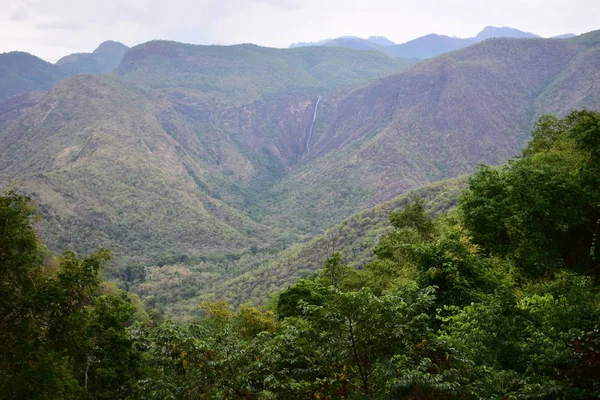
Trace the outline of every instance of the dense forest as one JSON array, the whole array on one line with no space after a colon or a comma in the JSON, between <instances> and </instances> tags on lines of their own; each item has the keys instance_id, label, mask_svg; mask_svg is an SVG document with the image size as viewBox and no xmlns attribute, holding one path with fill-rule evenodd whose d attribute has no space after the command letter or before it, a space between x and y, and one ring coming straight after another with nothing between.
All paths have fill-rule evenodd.
<instances>
[{"instance_id":1,"label":"dense forest","mask_svg":"<svg viewBox=\"0 0 600 400\"><path fill-rule=\"evenodd\" d=\"M241 305L235 309L225 302L214 301L198 304L203 316L185 324L176 324L146 310L138 298L101 279L111 253L104 249L82 258L70 252L55 257L43 244L34 230L37 213L32 200L9 187L0 198L0 390L4 399L550 399L598 399L600 391L600 265L597 240L600 233L600 113L579 110L562 119L546 115L537 122L530 142L520 156L499 167L482 166L469 180L456 208L435 218L426 212L423 200L416 199L388 217L393 227L373 248L375 258L360 269L352 268L340 252L332 252L318 274L297 281L257 308Z\"/></svg>"}]
</instances>

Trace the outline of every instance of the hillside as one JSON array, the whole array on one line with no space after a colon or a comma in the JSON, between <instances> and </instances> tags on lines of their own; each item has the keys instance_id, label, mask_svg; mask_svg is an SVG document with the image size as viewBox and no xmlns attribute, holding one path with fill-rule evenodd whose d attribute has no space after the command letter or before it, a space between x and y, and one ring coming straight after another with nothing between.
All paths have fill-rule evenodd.
<instances>
[{"instance_id":1,"label":"hillside","mask_svg":"<svg viewBox=\"0 0 600 400\"><path fill-rule=\"evenodd\" d=\"M80 75L64 80L44 95L15 97L0 104L0 126L4 126L0 142L0 181L12 180L39 201L45 218L42 229L50 246L58 251L73 248L82 253L101 246L114 249L117 265L207 257L240 252L254 246L279 246L297 240L296 234L251 220L249 210L263 188L285 175L303 152L314 110L314 97L298 92L330 89L343 86L399 70L403 63L378 54L339 49L301 49L289 55L256 47L235 46L227 48L208 49L222 55L210 70L218 75L227 59L236 61L240 69L230 72L240 79L237 83L224 79L205 91L195 90L184 86L194 86L185 78L193 73L200 79L211 79L192 67L180 76L173 72L173 81L165 80L161 88L142 88L131 84L147 78L142 67L152 63L133 49L116 76ZM305 88L302 81L288 81L299 89L277 94L285 90L271 75L283 76L291 69L309 78ZM257 75L273 83L254 96L262 99L242 105L231 104L245 98L242 86L250 81L248 94L262 88L253 81ZM255 64L238 56L242 53L259 60L265 53L273 57ZM335 80L330 78L329 66L349 72ZM207 49L193 47L191 54L201 63ZM160 73L160 68L149 68L152 73ZM301 65L290 61L305 60Z\"/></svg>"},{"instance_id":2,"label":"hillside","mask_svg":"<svg viewBox=\"0 0 600 400\"><path fill-rule=\"evenodd\" d=\"M226 205L198 190L197 186L208 172L193 161L192 156L168 135L152 113L155 103L137 93L126 89L112 78L86 75L80 75L60 83L3 132L0 144L0 169L4 177L13 178L20 188L34 195L40 202L41 210L46 216L42 229L51 247L57 249L74 248L83 253L99 247L110 247L120 259L131 257L135 260L159 260L182 254L195 255L235 251L266 240L265 229Z\"/></svg>"},{"instance_id":3,"label":"hillside","mask_svg":"<svg viewBox=\"0 0 600 400\"><path fill-rule=\"evenodd\" d=\"M45 221L40 228L53 251L73 248L82 253L101 246L115 249L114 275L135 283L132 277L149 265L171 265L164 269L154 268L148 281L168 287L162 274L189 280L183 299L197 296L197 288L204 288L207 298L217 294L236 301L260 299L263 294L315 269L324 256L312 247L293 247L310 240L353 214L427 184L469 173L480 163L499 164L518 153L528 139L533 122L544 112L567 113L573 108L600 109L600 89L598 85L599 33L594 32L571 39L491 39L407 68L405 63L374 52L328 47L309 47L281 50L248 45L230 46L196 46L167 42L151 42L132 48L112 75L80 75L66 79L44 94L19 95L0 103L0 182L11 179L38 200ZM278 262L296 251L301 256L291 270ZM222 284L240 288L238 293L227 293ZM164 304L178 300L175 289Z\"/></svg>"},{"instance_id":4,"label":"hillside","mask_svg":"<svg viewBox=\"0 0 600 400\"><path fill-rule=\"evenodd\" d=\"M481 163L499 164L517 153L527 141L533 122L543 113L550 112L563 114L578 107L600 108L600 92L597 85L597 45L582 46L573 41L557 39L494 39L420 64L402 73L381 79L350 94L335 104L330 104L325 96L321 101L324 112L330 107L333 111L317 119L310 151L299 168L275 185L263 199L260 205L267 210L263 223L297 229L314 234L369 204L374 205L420 185L468 173Z\"/></svg>"},{"instance_id":5,"label":"hillside","mask_svg":"<svg viewBox=\"0 0 600 400\"><path fill-rule=\"evenodd\" d=\"M305 277L312 276L321 268L326 258L336 251L342 252L345 262L358 269L374 259L373 246L390 230L389 215L418 198L424 199L427 211L435 217L456 207L459 194L465 189L467 181L465 176L425 186L350 216L307 242L295 245L277 254L248 252L235 261L223 259L215 266L214 261L194 264L186 263L145 267L142 271L130 276L129 284L132 291L140 296L148 306L162 310L167 314L179 319L187 319L197 314L197 304L204 300L224 300L233 304L250 303L261 304L273 293Z\"/></svg>"}]
</instances>

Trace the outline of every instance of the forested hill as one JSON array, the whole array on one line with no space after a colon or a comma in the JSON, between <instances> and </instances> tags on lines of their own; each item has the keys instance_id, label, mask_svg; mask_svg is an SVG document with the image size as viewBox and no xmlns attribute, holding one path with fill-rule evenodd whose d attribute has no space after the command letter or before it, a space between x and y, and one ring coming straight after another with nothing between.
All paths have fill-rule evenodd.
<instances>
[{"instance_id":1,"label":"forested hill","mask_svg":"<svg viewBox=\"0 0 600 400\"><path fill-rule=\"evenodd\" d=\"M225 301L234 306L242 304L262 304L275 292L294 283L300 279L312 276L321 269L326 259L336 252L341 252L343 261L352 268L361 269L375 258L374 245L393 229L389 219L390 214L400 210L418 199L422 200L426 212L435 216L451 211L456 207L460 194L467 186L467 180L464 176L457 178L426 185L390 200L354 214L306 242L294 245L280 252L252 251L237 254L235 258L222 257L203 261L140 267L129 267L123 276L130 291L139 295L148 307L157 308L178 321L184 321L199 315L197 305L204 301Z\"/></svg>"},{"instance_id":2,"label":"forested hill","mask_svg":"<svg viewBox=\"0 0 600 400\"><path fill-rule=\"evenodd\" d=\"M160 41L146 43L129 50L116 72L106 75L78 75L62 81L43 94L25 94L0 102L0 180L14 182L37 200L44 217L39 227L52 250L75 249L82 254L104 246L114 250L115 277L149 265L203 265L206 281L245 268L237 262L247 253L270 257L299 242L307 241L353 214L423 185L472 172L479 163L500 164L519 152L526 143L533 123L543 112L565 114L574 108L600 109L600 87L598 83L599 37L598 31L570 39L493 39L413 66L374 52L334 48L269 49L251 45L229 46L196 46Z\"/></svg>"},{"instance_id":3,"label":"forested hill","mask_svg":"<svg viewBox=\"0 0 600 400\"><path fill-rule=\"evenodd\" d=\"M6 400L145 399L384 399L431 400L537 399L596 400L600 389L600 268L597 238L600 227L600 112L576 111L562 119L544 115L533 129L532 139L517 159L498 167L482 166L468 180L468 188L460 194L457 210L431 217L420 198L406 203L388 216L392 228L373 246L374 258L358 271L338 252L332 252L316 275L299 280L277 294L263 310L244 305L235 310L227 302L209 301L199 304L200 316L182 325L164 319L154 310L145 311L137 298L101 280L102 269L110 259L110 251L101 250L81 259L69 251L58 258L46 249L33 230L35 211L31 199L9 190L0 195L0 347L0 388ZM436 188L423 194L437 197Z\"/></svg>"},{"instance_id":4,"label":"forested hill","mask_svg":"<svg viewBox=\"0 0 600 400\"><path fill-rule=\"evenodd\" d=\"M240 252L253 246L268 247L295 240L297 233L284 231L252 219L248 210L264 188L286 174L302 155L313 114L313 93L328 91L337 96L373 78L386 75L404 68L406 63L377 54L340 49L302 49L287 51L248 46L219 47L191 46L168 42L152 42L131 50L115 75L80 75L64 80L42 96L8 99L0 105L2 129L0 172L5 181L10 178L38 199L47 218L43 230L52 249L74 248L83 253L99 246L112 247L121 265L127 262L153 262ZM183 55L170 57L161 50L166 48ZM204 82L212 82L210 87L194 83L190 76ZM154 88L135 85L146 79ZM222 75L236 79L217 79ZM289 76L283 83L277 78Z\"/></svg>"},{"instance_id":5,"label":"forested hill","mask_svg":"<svg viewBox=\"0 0 600 400\"><path fill-rule=\"evenodd\" d=\"M164 41L153 41L133 47L125 56L116 73L126 81L152 88L186 88L217 97L221 101L230 101L238 105L245 104L279 95L311 95L322 94L334 89L359 85L379 77L397 72L413 62L390 58L377 52L366 53L349 49L337 48L317 48L275 49L248 44L229 46L203 46Z\"/></svg>"},{"instance_id":6,"label":"forested hill","mask_svg":"<svg viewBox=\"0 0 600 400\"><path fill-rule=\"evenodd\" d=\"M332 103L326 96L321 100L322 118L317 121L310 150L299 168L276 184L261 202L269 211L265 220L299 229L320 229L367 204L376 204L418 186L472 171L480 163L499 164L516 154L529 139L529 132L535 120L545 112L564 114L577 107L600 109L600 95L598 69L600 54L598 31L574 39L491 39L463 50L421 63L404 72L380 79Z\"/></svg>"}]
</instances>

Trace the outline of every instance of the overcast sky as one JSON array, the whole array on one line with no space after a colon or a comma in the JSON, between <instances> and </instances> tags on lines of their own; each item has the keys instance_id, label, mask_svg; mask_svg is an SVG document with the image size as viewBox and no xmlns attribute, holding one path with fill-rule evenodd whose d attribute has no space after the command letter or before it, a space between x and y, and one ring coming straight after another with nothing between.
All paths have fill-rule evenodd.
<instances>
[{"instance_id":1,"label":"overcast sky","mask_svg":"<svg viewBox=\"0 0 600 400\"><path fill-rule=\"evenodd\" d=\"M600 28L600 0L305 0L46 0L0 0L0 53L15 50L26 51L52 62L67 54L75 52L90 52L100 43L106 40L116 40L131 46L155 39L166 39L199 44L232 44L249 42L271 47L287 47L291 42L314 41L346 35L365 37L373 35L381 35L399 43L430 33L436 33L462 37L473 37L486 25L509 26L546 37L570 32L579 34Z\"/></svg>"}]
</instances>

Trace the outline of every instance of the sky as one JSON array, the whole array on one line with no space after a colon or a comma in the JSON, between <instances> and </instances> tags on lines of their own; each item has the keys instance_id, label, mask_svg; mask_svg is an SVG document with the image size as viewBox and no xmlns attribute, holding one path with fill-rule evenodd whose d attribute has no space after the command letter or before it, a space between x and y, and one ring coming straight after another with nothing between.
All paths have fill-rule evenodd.
<instances>
[{"instance_id":1,"label":"sky","mask_svg":"<svg viewBox=\"0 0 600 400\"><path fill-rule=\"evenodd\" d=\"M325 0L0 0L0 53L16 50L29 52L53 63L65 55L77 52L92 52L102 41L115 40L131 46L155 39L164 39L197 44L223 44L252 43L273 47L286 47L293 42L308 42L348 35L363 37L385 36L398 44L429 33L435 33L461 37L473 37L486 26L508 26L547 37L565 33L584 33L600 28L600 0Z\"/></svg>"}]
</instances>

